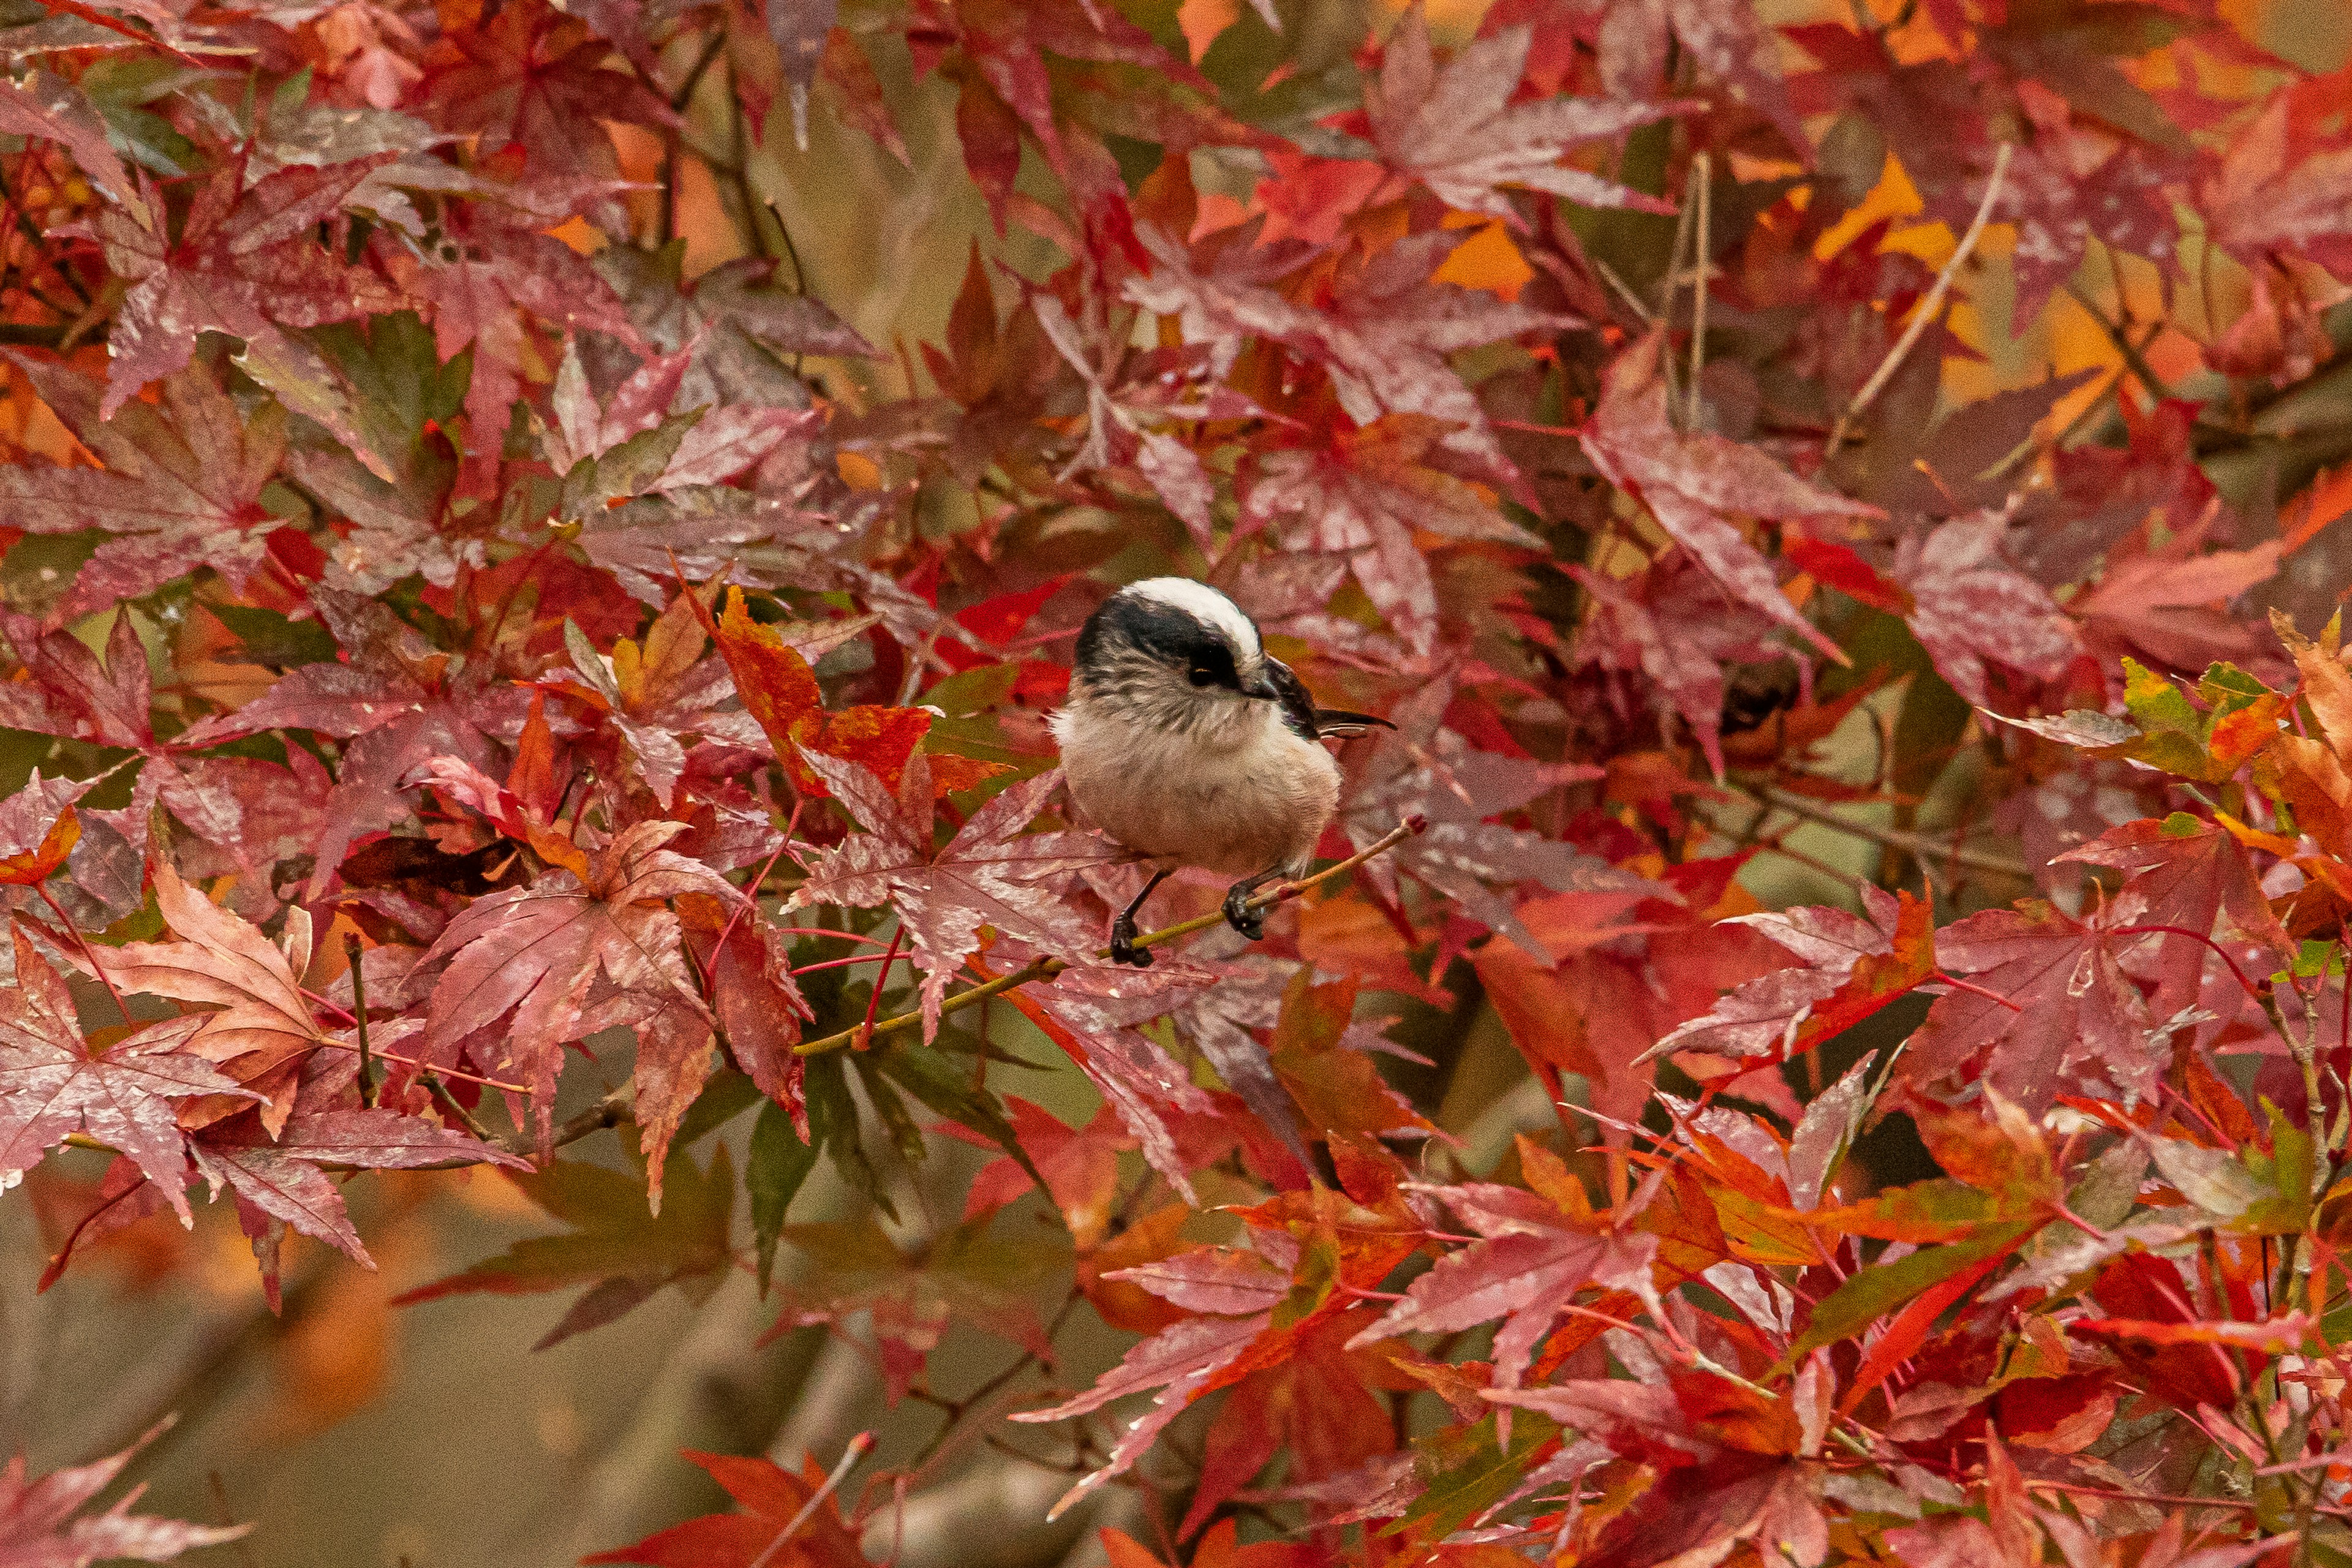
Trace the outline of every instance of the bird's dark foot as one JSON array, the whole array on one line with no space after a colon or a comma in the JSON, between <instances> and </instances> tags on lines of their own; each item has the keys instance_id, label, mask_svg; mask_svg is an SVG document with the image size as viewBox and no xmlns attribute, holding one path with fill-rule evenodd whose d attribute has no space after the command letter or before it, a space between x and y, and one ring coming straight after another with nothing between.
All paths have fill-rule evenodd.
<instances>
[{"instance_id":1,"label":"bird's dark foot","mask_svg":"<svg viewBox=\"0 0 2352 1568\"><path fill-rule=\"evenodd\" d=\"M1149 949L1137 946L1135 941L1137 933L1134 921L1124 913L1113 921L1108 952L1113 962L1139 968L1149 968L1154 961L1154 955Z\"/></svg>"},{"instance_id":2,"label":"bird's dark foot","mask_svg":"<svg viewBox=\"0 0 2352 1568\"><path fill-rule=\"evenodd\" d=\"M1228 924L1247 940L1255 942L1264 937L1264 916L1262 910L1251 908L1248 901L1255 890L1255 883L1246 881L1234 885L1223 901L1222 911Z\"/></svg>"}]
</instances>

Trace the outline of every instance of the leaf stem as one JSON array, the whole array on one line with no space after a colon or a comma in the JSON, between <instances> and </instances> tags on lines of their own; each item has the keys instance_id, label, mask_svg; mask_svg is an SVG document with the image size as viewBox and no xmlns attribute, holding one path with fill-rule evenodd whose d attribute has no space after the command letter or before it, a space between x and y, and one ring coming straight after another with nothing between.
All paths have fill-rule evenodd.
<instances>
[{"instance_id":1,"label":"leaf stem","mask_svg":"<svg viewBox=\"0 0 2352 1568\"><path fill-rule=\"evenodd\" d=\"M1407 819L1372 845L1319 872L1296 882L1283 882L1262 891L1248 900L1246 907L1254 910L1297 899L1312 889L1344 875L1426 829L1426 819L1418 816ZM940 1016L962 1010L1004 992L1056 975L1071 966L1066 960L1049 957L946 998L940 1008ZM853 1041L906 1030L922 1023L922 1013L917 1011L797 1045L795 1053L805 1056L843 1048ZM1221 912L1205 915L1137 937L1135 946L1147 947L1172 941L1223 922ZM1107 948L1096 956L1108 957Z\"/></svg>"},{"instance_id":2,"label":"leaf stem","mask_svg":"<svg viewBox=\"0 0 2352 1568\"><path fill-rule=\"evenodd\" d=\"M1999 145L1983 196L1970 224L1899 339L1833 426L1823 453L1824 463L1841 448L1853 421L1864 413L1891 380L1933 318L1937 318L1958 269L1976 248L2002 188L2015 146L2006 141Z\"/></svg>"},{"instance_id":3,"label":"leaf stem","mask_svg":"<svg viewBox=\"0 0 2352 1568\"><path fill-rule=\"evenodd\" d=\"M874 980L865 1017L856 1034L855 1048L862 1050L869 1044L874 1034L879 1002L892 969L903 950L906 929L902 920L896 929L890 943L881 959L882 967Z\"/></svg>"},{"instance_id":4,"label":"leaf stem","mask_svg":"<svg viewBox=\"0 0 2352 1568\"><path fill-rule=\"evenodd\" d=\"M125 1024L135 1025L136 1021L110 975L99 963L84 935L49 891L45 883L37 883L34 889L58 918L67 934L94 974L100 980L114 1001Z\"/></svg>"}]
</instances>

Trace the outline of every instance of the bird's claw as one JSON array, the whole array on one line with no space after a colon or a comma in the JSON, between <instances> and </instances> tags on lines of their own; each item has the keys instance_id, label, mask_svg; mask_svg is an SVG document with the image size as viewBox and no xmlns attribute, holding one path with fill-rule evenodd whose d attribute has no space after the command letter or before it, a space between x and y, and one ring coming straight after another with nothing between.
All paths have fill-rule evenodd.
<instances>
[{"instance_id":1,"label":"bird's claw","mask_svg":"<svg viewBox=\"0 0 2352 1568\"><path fill-rule=\"evenodd\" d=\"M1249 905L1250 886L1246 883L1237 885L1229 891L1223 903L1222 911L1227 923L1245 939L1254 942L1264 937L1264 916L1262 911L1253 908Z\"/></svg>"},{"instance_id":2,"label":"bird's claw","mask_svg":"<svg viewBox=\"0 0 2352 1568\"><path fill-rule=\"evenodd\" d=\"M1154 956L1149 949L1135 945L1136 929L1131 919L1122 915L1113 921L1108 952L1114 963L1131 965L1138 968L1148 968L1153 963Z\"/></svg>"}]
</instances>

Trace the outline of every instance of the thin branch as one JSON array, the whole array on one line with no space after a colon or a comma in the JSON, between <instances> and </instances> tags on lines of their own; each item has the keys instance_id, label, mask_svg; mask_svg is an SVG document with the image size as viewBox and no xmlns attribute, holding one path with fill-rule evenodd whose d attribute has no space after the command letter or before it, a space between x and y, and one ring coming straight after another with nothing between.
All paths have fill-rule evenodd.
<instances>
[{"instance_id":1,"label":"thin branch","mask_svg":"<svg viewBox=\"0 0 2352 1568\"><path fill-rule=\"evenodd\" d=\"M1246 909L1259 910L1298 898L1311 889L1345 875L1427 828L1425 819L1417 816L1406 820L1373 845L1301 881L1282 883L1258 893L1247 901ZM940 1016L966 1009L999 994L1059 974L1071 965L1060 958L1045 958L945 999L939 1009ZM923 1022L919 1010L843 1031L799 1045L795 1051L803 1057L839 1049L858 1040L904 1031ZM1147 947L1172 941L1223 922L1221 912L1205 915L1137 938L1134 946ZM1107 948L1097 956L1108 958Z\"/></svg>"},{"instance_id":2,"label":"thin branch","mask_svg":"<svg viewBox=\"0 0 2352 1568\"><path fill-rule=\"evenodd\" d=\"M1761 800L1809 821L1923 858L1933 854L1955 865L2031 882L2034 871L2020 861L1960 846L1943 843L1929 837L1859 822L1826 810L1800 796L1768 787L1758 795L1734 791L1751 802Z\"/></svg>"},{"instance_id":3,"label":"thin branch","mask_svg":"<svg viewBox=\"0 0 2352 1568\"><path fill-rule=\"evenodd\" d=\"M2124 365L2148 393L2152 400L2160 403L2170 395L2162 381L2146 359L2144 345L2133 342L2126 328L2133 324L2126 310L2122 321L2110 321L2078 283L2069 279L2064 287L2069 295L2094 320L2121 356ZM2162 325L2159 321L2157 331L2148 341L2152 344L2155 335L2161 335ZM2121 279L2117 277L2118 301L2121 305Z\"/></svg>"},{"instance_id":4,"label":"thin branch","mask_svg":"<svg viewBox=\"0 0 2352 1568\"><path fill-rule=\"evenodd\" d=\"M1978 245L2002 187L2014 148L2012 143L2002 142L1998 150L1982 200L1969 226L1906 330L1833 427L1824 450L1824 461L1841 448L1851 426L1883 391L1932 320L1937 316L1958 272Z\"/></svg>"},{"instance_id":5,"label":"thin branch","mask_svg":"<svg viewBox=\"0 0 2352 1568\"><path fill-rule=\"evenodd\" d=\"M1696 214L1691 271L1694 301L1685 429L1696 433L1702 418L1701 374L1704 367L1711 253L1710 247L1711 153L1701 151L1696 158L1689 176Z\"/></svg>"},{"instance_id":6,"label":"thin branch","mask_svg":"<svg viewBox=\"0 0 2352 1568\"><path fill-rule=\"evenodd\" d=\"M707 71L726 46L728 34L722 26L713 35L678 88L670 95L669 106L673 111L684 111Z\"/></svg>"},{"instance_id":7,"label":"thin branch","mask_svg":"<svg viewBox=\"0 0 2352 1568\"><path fill-rule=\"evenodd\" d=\"M841 1458L822 1485L813 1492L803 1506L751 1562L749 1568L765 1568L782 1548L824 1500L835 1490L857 1461L876 1445L872 1431L865 1431L851 1438Z\"/></svg>"},{"instance_id":8,"label":"thin branch","mask_svg":"<svg viewBox=\"0 0 2352 1568\"><path fill-rule=\"evenodd\" d=\"M108 972L100 965L85 937L72 919L58 902L44 882L35 884L35 890L62 924L67 934L93 974L99 978L112 998L125 1024L135 1025L136 1021Z\"/></svg>"},{"instance_id":9,"label":"thin branch","mask_svg":"<svg viewBox=\"0 0 2352 1568\"><path fill-rule=\"evenodd\" d=\"M496 1147L497 1142L435 1072L420 1072L419 1076L445 1110L455 1116L478 1141Z\"/></svg>"},{"instance_id":10,"label":"thin branch","mask_svg":"<svg viewBox=\"0 0 2352 1568\"><path fill-rule=\"evenodd\" d=\"M353 1017L357 1035L359 1086L362 1109L374 1109L377 1098L368 1028L362 949L359 937L347 934L345 948L353 990Z\"/></svg>"}]
</instances>

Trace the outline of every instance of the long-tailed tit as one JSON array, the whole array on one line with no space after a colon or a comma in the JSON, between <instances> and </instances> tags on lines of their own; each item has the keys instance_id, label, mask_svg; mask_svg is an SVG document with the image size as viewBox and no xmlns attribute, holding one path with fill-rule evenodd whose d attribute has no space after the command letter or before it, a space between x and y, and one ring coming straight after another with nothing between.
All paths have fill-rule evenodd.
<instances>
[{"instance_id":1,"label":"long-tailed tit","mask_svg":"<svg viewBox=\"0 0 2352 1568\"><path fill-rule=\"evenodd\" d=\"M1321 738L1351 735L1387 720L1318 707L1297 674L1264 651L1255 624L1223 593L1192 580L1164 576L1130 584L1109 597L1087 620L1077 637L1068 702L1051 720L1071 794L1083 814L1114 839L1154 862L1157 873L1112 924L1109 950L1115 961L1148 967L1152 954L1135 944L1137 911L1160 881L1180 867L1198 867L1237 878L1223 903L1225 920L1252 941L1263 935L1263 918L1246 901L1266 881L1303 871L1337 804L1340 773Z\"/></svg>"}]
</instances>

